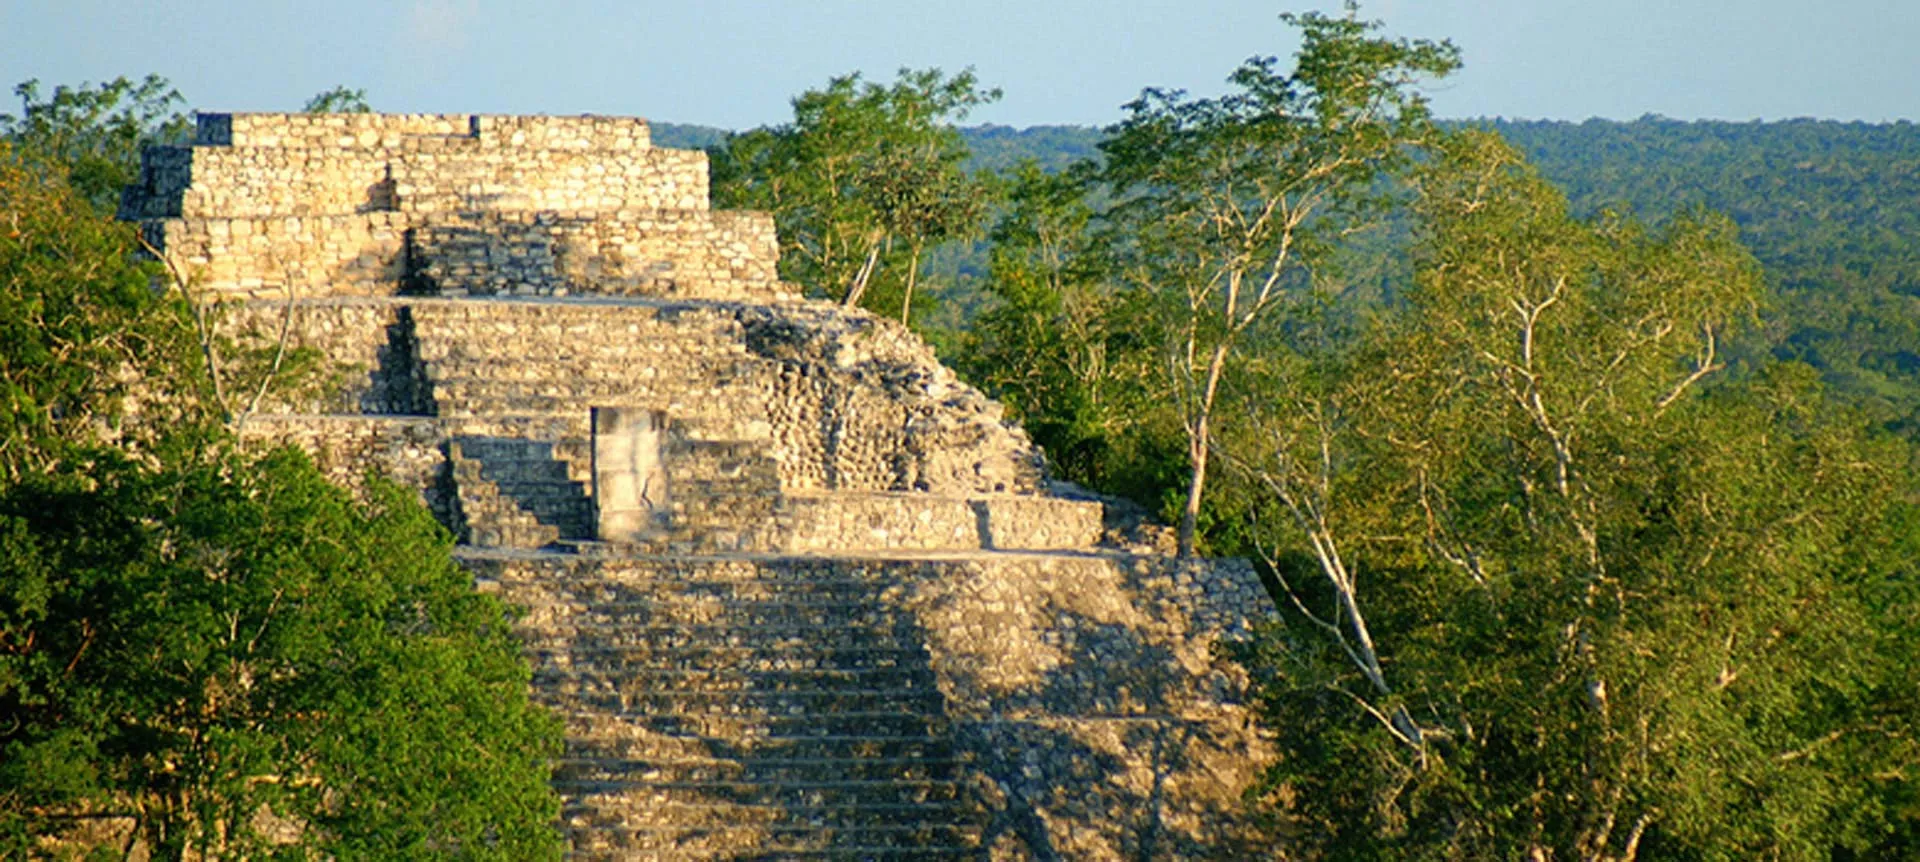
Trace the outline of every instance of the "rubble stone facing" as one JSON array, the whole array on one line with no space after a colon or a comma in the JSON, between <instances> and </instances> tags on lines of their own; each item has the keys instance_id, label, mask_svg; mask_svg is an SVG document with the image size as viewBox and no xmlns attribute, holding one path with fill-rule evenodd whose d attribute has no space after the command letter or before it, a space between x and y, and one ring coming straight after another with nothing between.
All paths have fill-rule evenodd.
<instances>
[{"instance_id":1,"label":"rubble stone facing","mask_svg":"<svg viewBox=\"0 0 1920 862\"><path fill-rule=\"evenodd\" d=\"M202 115L194 146L151 150L122 210L202 295L230 298L217 317L231 335L320 351L345 371L328 388L270 392L242 428L252 443L303 447L330 477L352 487L376 471L418 490L461 543L455 553L481 585L526 608L518 626L535 669L533 694L565 718L569 741L555 779L575 859L1240 859L1265 839L1240 799L1267 750L1242 701L1246 680L1214 650L1273 610L1244 562L1173 560L1107 530L1117 510L1083 493L1051 494L1040 453L997 404L958 380L903 326L859 311L799 299L776 276L777 241L767 215L708 211L704 156L652 148L644 121L605 117ZM668 488L622 526L620 543L598 537L592 410L644 417L647 452L622 452Z\"/></svg>"}]
</instances>

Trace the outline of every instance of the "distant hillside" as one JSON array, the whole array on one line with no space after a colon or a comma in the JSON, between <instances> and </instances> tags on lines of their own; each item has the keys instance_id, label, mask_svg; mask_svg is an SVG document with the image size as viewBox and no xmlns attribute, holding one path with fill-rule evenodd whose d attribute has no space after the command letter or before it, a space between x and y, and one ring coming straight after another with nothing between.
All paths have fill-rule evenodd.
<instances>
[{"instance_id":1,"label":"distant hillside","mask_svg":"<svg viewBox=\"0 0 1920 862\"><path fill-rule=\"evenodd\" d=\"M731 132L722 128L698 125L651 121L650 124L653 143L660 147L680 149L704 149L722 143Z\"/></svg>"},{"instance_id":2,"label":"distant hillside","mask_svg":"<svg viewBox=\"0 0 1920 862\"><path fill-rule=\"evenodd\" d=\"M1873 124L1807 120L1762 123L1690 122L1648 117L1629 122L1591 120L1583 123L1497 121L1488 124L1529 155L1542 174L1565 188L1576 211L1592 213L1612 206L1657 221L1685 207L1702 206L1733 217L1780 296L1766 338L1775 355L1798 357L1826 371L1829 381L1910 434L1920 432L1920 127L1911 123Z\"/></svg>"},{"instance_id":3,"label":"distant hillside","mask_svg":"<svg viewBox=\"0 0 1920 862\"><path fill-rule=\"evenodd\" d=\"M1037 126L1021 129L996 125L962 127L961 132L973 152L973 165L977 168L997 171L1010 169L1025 159L1034 159L1044 171L1057 171L1074 161L1095 156L1097 151L1095 146L1102 133L1095 127L1062 125ZM654 121L652 128L654 143L665 148L704 149L722 143L730 131L715 127Z\"/></svg>"}]
</instances>

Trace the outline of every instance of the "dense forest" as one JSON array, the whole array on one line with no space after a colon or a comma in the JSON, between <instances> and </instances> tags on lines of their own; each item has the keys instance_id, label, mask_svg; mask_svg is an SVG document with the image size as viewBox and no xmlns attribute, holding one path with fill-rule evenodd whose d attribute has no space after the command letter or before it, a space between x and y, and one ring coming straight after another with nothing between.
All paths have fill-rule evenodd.
<instances>
[{"instance_id":1,"label":"dense forest","mask_svg":"<svg viewBox=\"0 0 1920 862\"><path fill-rule=\"evenodd\" d=\"M970 71L904 70L890 82L848 73L795 97L790 122L736 133L660 123L656 141L710 152L715 206L769 210L781 228L781 273L817 299L861 307L921 332L965 378L1004 401L1049 454L1056 476L1164 515L1169 551L1252 557L1278 607L1277 619L1231 649L1279 753L1250 797L1289 837L1275 857L1354 860L1920 859L1920 490L1914 474L1920 383L1914 182L1920 141L1909 124L1439 121L1421 91L1463 62L1451 43L1389 37L1356 16L1281 16L1303 37L1296 57L1247 60L1216 99L1148 88L1108 129L965 127L969 112L1000 97ZM245 350L223 371L187 282L157 295L130 231L104 217L139 145L180 133L182 99L151 80L22 94L27 114L0 120L0 266L6 426L0 442L0 689L0 849L14 856L88 811L126 808L158 857L267 855L250 815L265 804L309 821L312 856L554 856L552 799L539 785L556 728L529 708L496 602L467 590L421 506L388 488L361 500L325 485L299 455L240 451L230 393L250 390ZM353 702L325 698L345 673L437 682L424 701L379 686ZM167 422L132 422L133 380L166 395ZM314 97L310 110L366 110L365 94L342 89ZM434 638L395 620L431 617Z\"/></svg>"}]
</instances>

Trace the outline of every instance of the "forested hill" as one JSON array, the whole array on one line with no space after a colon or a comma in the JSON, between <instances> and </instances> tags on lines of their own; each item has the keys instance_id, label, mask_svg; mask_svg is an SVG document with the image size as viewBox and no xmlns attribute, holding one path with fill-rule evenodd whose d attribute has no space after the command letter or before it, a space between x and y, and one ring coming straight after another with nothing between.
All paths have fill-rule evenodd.
<instances>
[{"instance_id":1,"label":"forested hill","mask_svg":"<svg viewBox=\"0 0 1920 862\"><path fill-rule=\"evenodd\" d=\"M1765 268L1779 299L1766 338L1776 355L1797 356L1824 370L1831 382L1910 432L1920 427L1920 127L1911 123L1871 124L1808 120L1745 123L1674 120L1651 116L1632 121L1474 121L1497 130L1529 156L1545 176L1565 189L1577 212L1588 215L1611 207L1656 222L1684 207L1703 206L1730 215ZM978 167L1003 170L1030 158L1049 170L1095 154L1101 130L1082 126L1041 126L1023 129L987 125L962 129ZM724 130L659 123L654 132L663 146L703 147L720 141ZM964 271L974 268L945 254L934 261Z\"/></svg>"},{"instance_id":2,"label":"forested hill","mask_svg":"<svg viewBox=\"0 0 1920 862\"><path fill-rule=\"evenodd\" d=\"M1702 206L1731 215L1779 294L1770 337L1775 354L1798 356L1826 371L1830 380L1912 431L1920 420L1920 128L1911 123L1871 124L1807 120L1764 123L1688 122L1648 116L1632 122L1589 121L1582 123L1496 121L1488 124L1528 154L1543 173L1566 190L1576 210L1587 214L1615 206L1655 221L1683 207Z\"/></svg>"},{"instance_id":3,"label":"forested hill","mask_svg":"<svg viewBox=\"0 0 1920 862\"><path fill-rule=\"evenodd\" d=\"M1102 131L1094 127L1070 125L1041 125L1021 129L997 125L983 125L962 128L962 134L973 154L974 168L1001 171L1012 169L1025 160L1032 159L1044 170L1057 171L1077 160L1095 157ZM703 149L720 144L730 132L717 127L663 122L653 122L652 127L654 142L659 146L676 148Z\"/></svg>"}]
</instances>

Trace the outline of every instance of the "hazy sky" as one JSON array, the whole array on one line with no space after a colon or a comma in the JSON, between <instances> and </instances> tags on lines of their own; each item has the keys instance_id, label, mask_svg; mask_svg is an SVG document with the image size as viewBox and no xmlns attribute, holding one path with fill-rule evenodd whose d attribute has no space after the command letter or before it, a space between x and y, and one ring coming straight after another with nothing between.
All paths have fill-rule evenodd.
<instances>
[{"instance_id":1,"label":"hazy sky","mask_svg":"<svg viewBox=\"0 0 1920 862\"><path fill-rule=\"evenodd\" d=\"M1144 86L1180 87L1211 95L1248 55L1291 53L1297 43L1276 17L1280 11L1337 10L1337 2L1248 2L1244 0L972 0L964 2L657 0L337 0L302 4L257 0L0 0L0 84L38 78L48 85L159 73L202 110L294 110L313 94L338 84L366 89L375 109L406 112L603 113L740 128L785 120L790 96L849 70L888 80L900 66L974 67L984 82L1004 88L1005 98L971 119L1020 126L1047 123L1105 124ZM1439 114L1449 117L1630 118L1652 112L1678 118L1775 119L1804 116L1877 121L1920 118L1920 0L1372 0L1361 11L1400 35L1451 39L1465 51L1465 71L1431 88Z\"/></svg>"}]
</instances>

